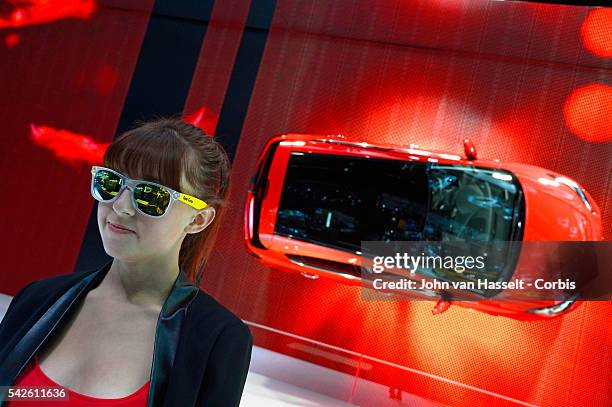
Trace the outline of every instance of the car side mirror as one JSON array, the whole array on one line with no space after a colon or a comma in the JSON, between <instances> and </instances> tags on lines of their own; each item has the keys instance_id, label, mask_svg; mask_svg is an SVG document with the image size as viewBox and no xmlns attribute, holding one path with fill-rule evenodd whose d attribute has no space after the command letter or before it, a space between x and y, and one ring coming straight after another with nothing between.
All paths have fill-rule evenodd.
<instances>
[{"instance_id":1,"label":"car side mirror","mask_svg":"<svg viewBox=\"0 0 612 407\"><path fill-rule=\"evenodd\" d=\"M453 302L449 299L440 299L432 309L432 313L433 315L437 315L442 313L449 309Z\"/></svg>"}]
</instances>

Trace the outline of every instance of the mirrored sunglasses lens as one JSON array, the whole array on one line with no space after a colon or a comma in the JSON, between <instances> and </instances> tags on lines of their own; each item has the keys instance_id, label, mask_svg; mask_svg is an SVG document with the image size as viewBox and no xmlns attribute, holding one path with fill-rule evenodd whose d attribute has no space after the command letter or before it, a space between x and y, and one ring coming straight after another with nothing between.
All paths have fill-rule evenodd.
<instances>
[{"instance_id":1,"label":"mirrored sunglasses lens","mask_svg":"<svg viewBox=\"0 0 612 407\"><path fill-rule=\"evenodd\" d=\"M94 174L93 187L94 197L99 200L104 201L113 199L119 192L123 184L123 180L118 175L106 170L99 170Z\"/></svg>"},{"instance_id":2,"label":"mirrored sunglasses lens","mask_svg":"<svg viewBox=\"0 0 612 407\"><path fill-rule=\"evenodd\" d=\"M169 191L156 185L141 183L134 188L134 198L140 210L145 213L152 216L159 216L163 215L169 205L171 197Z\"/></svg>"}]
</instances>

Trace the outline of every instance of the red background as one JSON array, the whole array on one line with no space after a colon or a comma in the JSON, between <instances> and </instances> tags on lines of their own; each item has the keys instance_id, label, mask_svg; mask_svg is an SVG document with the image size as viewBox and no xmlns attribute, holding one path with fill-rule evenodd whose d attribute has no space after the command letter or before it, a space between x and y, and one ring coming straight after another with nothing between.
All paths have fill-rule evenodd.
<instances>
[{"instance_id":1,"label":"red background","mask_svg":"<svg viewBox=\"0 0 612 407\"><path fill-rule=\"evenodd\" d=\"M98 144L112 141L138 56L153 1L122 1L118 8L109 0L105 6L99 6L90 19L64 19L44 24L0 30L0 115L2 122L0 153L0 205L2 229L1 253L5 261L0 277L2 292L13 294L27 282L73 270L92 208L93 201L89 192L90 166L81 162L70 163L56 157L51 151L33 143L30 138L30 123L90 135ZM13 47L5 46L4 39L11 34L19 36L19 43Z\"/></svg>"}]
</instances>

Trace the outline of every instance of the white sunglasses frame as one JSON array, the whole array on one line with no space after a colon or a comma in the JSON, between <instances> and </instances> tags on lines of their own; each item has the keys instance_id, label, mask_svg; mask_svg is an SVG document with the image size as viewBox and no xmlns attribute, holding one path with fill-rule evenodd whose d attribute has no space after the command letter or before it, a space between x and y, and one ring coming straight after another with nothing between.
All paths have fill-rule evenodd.
<instances>
[{"instance_id":1,"label":"white sunglasses frame","mask_svg":"<svg viewBox=\"0 0 612 407\"><path fill-rule=\"evenodd\" d=\"M136 179L132 179L116 171L106 167L98 166L92 166L91 171L92 177L90 191L93 198L102 203L112 203L120 196L124 189L130 190L130 197L132 205L137 212L145 216L157 219L164 217L169 211L174 202L178 200L198 210L206 208L208 204L198 198L174 190L161 184L145 180ZM170 195L170 201L163 214L158 216L151 215L144 212L139 208L134 195L134 187L142 183L157 186L162 188L168 191ZM123 180L123 184L117 194L112 199L104 200L97 196L94 187L94 182L96 173L101 170L108 171L118 176Z\"/></svg>"}]
</instances>

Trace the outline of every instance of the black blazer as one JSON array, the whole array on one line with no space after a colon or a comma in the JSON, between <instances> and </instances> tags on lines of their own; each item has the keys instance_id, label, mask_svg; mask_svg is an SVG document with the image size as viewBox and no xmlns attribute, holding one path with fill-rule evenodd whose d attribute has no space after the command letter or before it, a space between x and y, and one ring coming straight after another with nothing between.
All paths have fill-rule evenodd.
<instances>
[{"instance_id":1,"label":"black blazer","mask_svg":"<svg viewBox=\"0 0 612 407\"><path fill-rule=\"evenodd\" d=\"M179 407L198 406L216 407L239 406L250 362L252 346L252 336L247 326L235 315L209 295L197 288L181 270L163 306L157 323L147 407L175 406ZM0 325L0 386L11 386L26 365L58 327L76 307L78 301L101 282L110 268L112 261L97 270L81 271L47 278L28 284L17 293L11 302ZM0 397L0 406L4 405L4 397Z\"/></svg>"}]
</instances>

